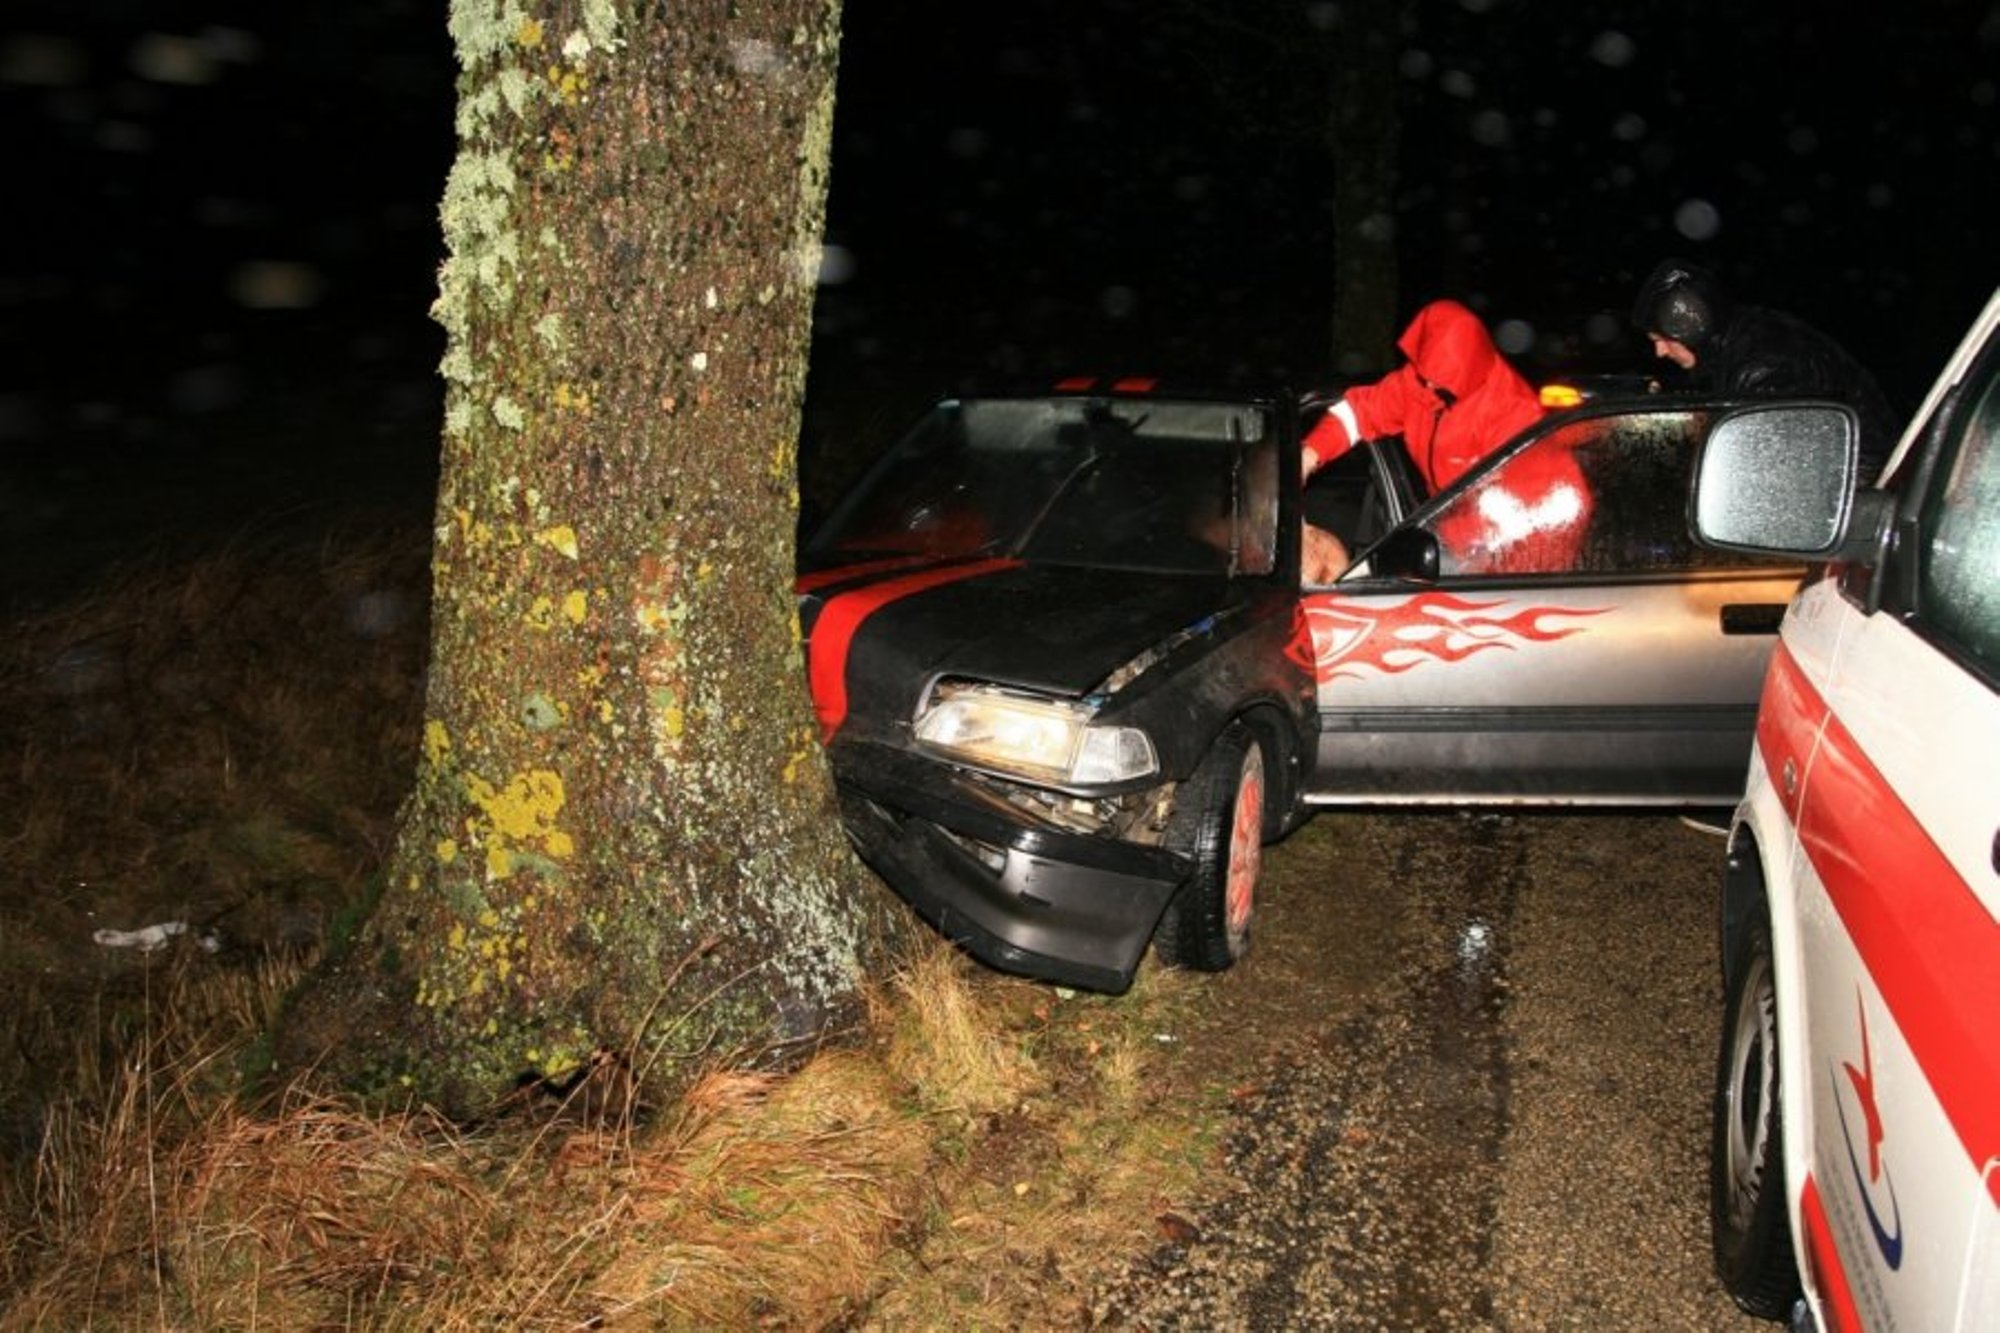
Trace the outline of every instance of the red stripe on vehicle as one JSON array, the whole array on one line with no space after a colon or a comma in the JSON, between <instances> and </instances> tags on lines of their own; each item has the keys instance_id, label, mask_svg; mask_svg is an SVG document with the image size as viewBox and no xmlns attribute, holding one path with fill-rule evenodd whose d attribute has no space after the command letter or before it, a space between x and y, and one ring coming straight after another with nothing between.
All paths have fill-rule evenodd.
<instances>
[{"instance_id":1,"label":"red stripe on vehicle","mask_svg":"<svg viewBox=\"0 0 2000 1333\"><path fill-rule=\"evenodd\" d=\"M931 588L1018 566L1019 561L996 559L929 569L832 596L823 606L811 632L808 655L809 683L824 740L830 739L847 715L846 665L855 634L868 617L890 603Z\"/></svg>"},{"instance_id":2,"label":"red stripe on vehicle","mask_svg":"<svg viewBox=\"0 0 2000 1333\"><path fill-rule=\"evenodd\" d=\"M1811 1270L1811 1284L1821 1299L1823 1320L1822 1333L1862 1333L1863 1325L1832 1235L1815 1179L1809 1175L1801 1195L1801 1211L1805 1234L1807 1262Z\"/></svg>"},{"instance_id":3,"label":"red stripe on vehicle","mask_svg":"<svg viewBox=\"0 0 2000 1333\"><path fill-rule=\"evenodd\" d=\"M934 563L940 558L935 553L919 552L910 554L855 563L822 570L799 576L795 582L795 592L803 594L836 583L869 576L895 569Z\"/></svg>"},{"instance_id":4,"label":"red stripe on vehicle","mask_svg":"<svg viewBox=\"0 0 2000 1333\"><path fill-rule=\"evenodd\" d=\"M1795 827L1799 820L1800 789L1797 778L1805 773L1813 742L1828 710L1792 654L1780 643L1771 657L1756 723L1756 743L1785 812Z\"/></svg>"},{"instance_id":5,"label":"red stripe on vehicle","mask_svg":"<svg viewBox=\"0 0 2000 1333\"><path fill-rule=\"evenodd\" d=\"M1829 718L1806 787L1804 807L1798 818L1801 845L1976 1169L2000 1154L2000 1026L1990 1019L2000 1012L2000 927L1836 715ZM1801 706L1824 711L1823 701L1800 674ZM1989 1193L2000 1203L2000 1173L1988 1174Z\"/></svg>"}]
</instances>

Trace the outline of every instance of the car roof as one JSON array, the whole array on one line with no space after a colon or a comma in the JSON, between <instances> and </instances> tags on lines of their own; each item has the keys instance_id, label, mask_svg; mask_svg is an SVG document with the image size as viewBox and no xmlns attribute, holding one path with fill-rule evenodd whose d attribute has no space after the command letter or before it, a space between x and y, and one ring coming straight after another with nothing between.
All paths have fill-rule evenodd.
<instances>
[{"instance_id":1,"label":"car roof","mask_svg":"<svg viewBox=\"0 0 2000 1333\"><path fill-rule=\"evenodd\" d=\"M1019 380L966 386L957 391L939 396L942 401L985 398L1085 398L1142 401L1148 399L1198 401L1225 403L1295 403L1298 398L1286 387L1272 383L1232 386L1197 380L1146 374L1100 374L1082 373L1037 380Z\"/></svg>"}]
</instances>

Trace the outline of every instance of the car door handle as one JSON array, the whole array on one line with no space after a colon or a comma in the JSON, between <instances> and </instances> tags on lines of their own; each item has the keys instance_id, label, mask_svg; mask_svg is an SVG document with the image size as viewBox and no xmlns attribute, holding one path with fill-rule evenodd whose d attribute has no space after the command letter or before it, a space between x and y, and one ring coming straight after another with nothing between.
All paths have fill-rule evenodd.
<instances>
[{"instance_id":1,"label":"car door handle","mask_svg":"<svg viewBox=\"0 0 2000 1333\"><path fill-rule=\"evenodd\" d=\"M1786 607L1784 603L1749 603L1745 604L1724 604L1720 610L1720 625L1723 635L1773 635L1778 634Z\"/></svg>"}]
</instances>

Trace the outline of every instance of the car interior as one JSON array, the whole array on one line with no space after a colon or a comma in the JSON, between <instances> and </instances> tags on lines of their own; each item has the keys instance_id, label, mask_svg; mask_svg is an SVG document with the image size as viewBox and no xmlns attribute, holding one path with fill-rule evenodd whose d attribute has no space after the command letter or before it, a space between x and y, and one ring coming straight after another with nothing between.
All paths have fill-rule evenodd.
<instances>
[{"instance_id":1,"label":"car interior","mask_svg":"<svg viewBox=\"0 0 2000 1333\"><path fill-rule=\"evenodd\" d=\"M1399 438L1371 442L1352 450L1314 474L1306 483L1303 499L1304 522L1332 533L1357 557L1387 533L1403 514L1411 512L1428 498L1427 487ZM1385 472L1400 495L1393 501L1378 478Z\"/></svg>"}]
</instances>

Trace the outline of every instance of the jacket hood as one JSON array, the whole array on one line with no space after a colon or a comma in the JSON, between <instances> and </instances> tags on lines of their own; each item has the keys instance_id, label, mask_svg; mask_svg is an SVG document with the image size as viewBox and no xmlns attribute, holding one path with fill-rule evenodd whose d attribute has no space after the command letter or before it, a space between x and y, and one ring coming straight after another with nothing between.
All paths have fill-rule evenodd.
<instances>
[{"instance_id":1,"label":"jacket hood","mask_svg":"<svg viewBox=\"0 0 2000 1333\"><path fill-rule=\"evenodd\" d=\"M1640 334L1665 336L1697 350L1716 339L1728 325L1734 308L1720 280L1710 271L1681 259L1668 259L1657 265L1638 290L1632 315L1633 326Z\"/></svg>"},{"instance_id":2,"label":"jacket hood","mask_svg":"<svg viewBox=\"0 0 2000 1333\"><path fill-rule=\"evenodd\" d=\"M1481 319L1459 301L1437 300L1423 307L1398 340L1398 347L1421 377L1460 398L1467 397L1487 379L1500 357Z\"/></svg>"}]
</instances>

